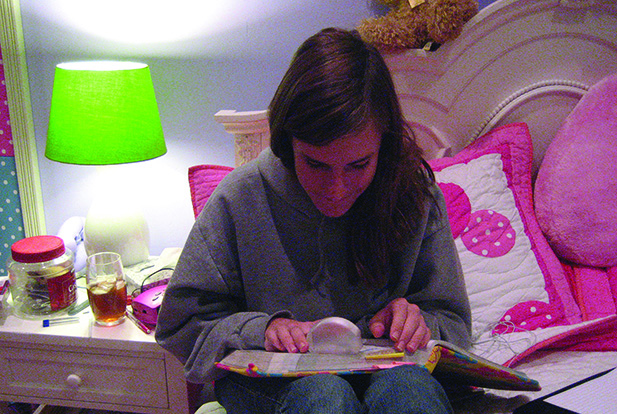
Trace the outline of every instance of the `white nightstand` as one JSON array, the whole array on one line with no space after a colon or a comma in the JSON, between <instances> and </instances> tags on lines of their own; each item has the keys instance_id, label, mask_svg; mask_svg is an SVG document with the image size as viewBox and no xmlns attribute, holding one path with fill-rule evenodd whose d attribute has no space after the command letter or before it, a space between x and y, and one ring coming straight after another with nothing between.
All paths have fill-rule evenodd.
<instances>
[{"instance_id":1,"label":"white nightstand","mask_svg":"<svg viewBox=\"0 0 617 414\"><path fill-rule=\"evenodd\" d=\"M156 343L152 332L148 335L141 331L128 319L118 326L112 327L94 326L88 309L80 315L79 323L42 328L42 322L17 318L4 309L0 311L0 401L27 402L69 407L78 407L153 414L174 414L189 413L187 388L181 363Z\"/></svg>"}]
</instances>

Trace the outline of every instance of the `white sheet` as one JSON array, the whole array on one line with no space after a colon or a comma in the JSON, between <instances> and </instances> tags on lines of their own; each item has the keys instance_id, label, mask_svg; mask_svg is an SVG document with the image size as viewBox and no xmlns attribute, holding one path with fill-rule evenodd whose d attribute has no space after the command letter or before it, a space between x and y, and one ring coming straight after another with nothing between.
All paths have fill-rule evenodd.
<instances>
[{"instance_id":1,"label":"white sheet","mask_svg":"<svg viewBox=\"0 0 617 414\"><path fill-rule=\"evenodd\" d=\"M605 391L612 388L617 382L617 370L613 370L596 378L585 382L577 386L548 397L545 401L556 406L577 412L583 412L586 414L604 414L614 411L617 406L617 394Z\"/></svg>"},{"instance_id":2,"label":"white sheet","mask_svg":"<svg viewBox=\"0 0 617 414\"><path fill-rule=\"evenodd\" d=\"M528 401L542 397L566 386L595 374L617 367L617 352L594 352L538 351L531 361L520 364L514 368L526 373L530 377L539 381L542 387L540 392L528 392L493 390L487 391L484 395L474 397L455 403L455 414L470 414L477 413L504 414L511 413L514 409Z\"/></svg>"}]
</instances>

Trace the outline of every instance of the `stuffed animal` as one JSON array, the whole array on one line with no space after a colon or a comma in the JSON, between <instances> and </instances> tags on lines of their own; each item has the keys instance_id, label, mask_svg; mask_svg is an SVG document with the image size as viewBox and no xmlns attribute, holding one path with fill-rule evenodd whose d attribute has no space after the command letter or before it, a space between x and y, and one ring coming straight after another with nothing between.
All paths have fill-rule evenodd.
<instances>
[{"instance_id":1,"label":"stuffed animal","mask_svg":"<svg viewBox=\"0 0 617 414\"><path fill-rule=\"evenodd\" d=\"M478 11L478 0L379 0L392 8L385 16L363 20L357 28L364 40L383 51L393 51L412 48L422 48L430 42L441 44L447 41L455 39L460 33L465 23L471 19Z\"/></svg>"}]
</instances>

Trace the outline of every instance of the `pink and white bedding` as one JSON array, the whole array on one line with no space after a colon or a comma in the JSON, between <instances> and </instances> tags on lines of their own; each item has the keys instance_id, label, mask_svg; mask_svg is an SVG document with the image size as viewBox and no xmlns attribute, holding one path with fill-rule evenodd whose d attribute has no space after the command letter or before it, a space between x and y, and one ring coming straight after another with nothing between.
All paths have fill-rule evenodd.
<instances>
[{"instance_id":1,"label":"pink and white bedding","mask_svg":"<svg viewBox=\"0 0 617 414\"><path fill-rule=\"evenodd\" d=\"M445 196L452 227L465 277L472 310L474 351L491 360L508 365L514 365L533 352L546 347L565 347L580 350L592 350L617 349L617 316L615 312L615 293L617 269L602 269L562 264L551 249L540 230L534 214L531 181L532 141L526 124L518 123L500 127L483 136L452 158L444 158L430 161Z\"/></svg>"},{"instance_id":2,"label":"pink and white bedding","mask_svg":"<svg viewBox=\"0 0 617 414\"><path fill-rule=\"evenodd\" d=\"M478 412L478 405L508 412L528 399L533 399L593 374L617 366L617 352L588 352L593 351L617 351L617 319L615 301L617 290L617 268L604 269L561 263L546 241L537 223L533 208L531 166L533 154L532 141L526 123L516 123L497 128L480 138L453 157L437 159L430 162L435 171L437 180L445 196L452 229L464 272L472 309L474 352L489 359L518 369L540 382L543 388L540 393L503 391L491 391L490 395L503 399L480 399L458 408L457 412ZM515 398L504 406L503 397Z\"/></svg>"},{"instance_id":3,"label":"pink and white bedding","mask_svg":"<svg viewBox=\"0 0 617 414\"><path fill-rule=\"evenodd\" d=\"M482 137L454 157L435 160L431 163L446 199L448 211L465 276L473 314L473 336L475 341L484 341L490 335L516 331L526 331L581 322L580 312L570 291L563 269L540 232L533 211L531 185L532 144L526 125L514 124L499 128Z\"/></svg>"}]
</instances>

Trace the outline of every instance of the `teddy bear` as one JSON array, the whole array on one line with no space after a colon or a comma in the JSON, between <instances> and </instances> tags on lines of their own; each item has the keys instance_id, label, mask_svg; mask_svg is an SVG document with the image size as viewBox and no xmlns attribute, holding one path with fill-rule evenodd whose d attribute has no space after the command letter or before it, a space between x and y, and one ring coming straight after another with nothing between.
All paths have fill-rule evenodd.
<instances>
[{"instance_id":1,"label":"teddy bear","mask_svg":"<svg viewBox=\"0 0 617 414\"><path fill-rule=\"evenodd\" d=\"M389 52L413 48L423 48L430 43L442 44L447 41L455 39L460 33L465 23L478 13L478 0L378 0L392 8L385 16L365 19L356 28L364 40L382 51Z\"/></svg>"}]
</instances>

